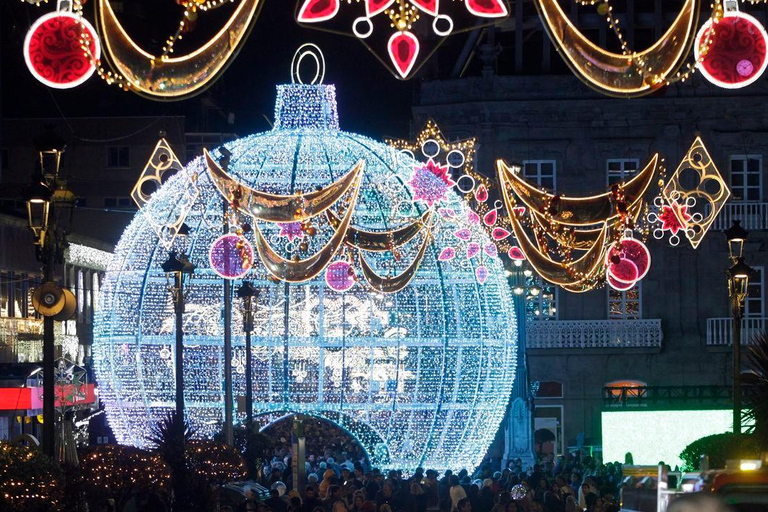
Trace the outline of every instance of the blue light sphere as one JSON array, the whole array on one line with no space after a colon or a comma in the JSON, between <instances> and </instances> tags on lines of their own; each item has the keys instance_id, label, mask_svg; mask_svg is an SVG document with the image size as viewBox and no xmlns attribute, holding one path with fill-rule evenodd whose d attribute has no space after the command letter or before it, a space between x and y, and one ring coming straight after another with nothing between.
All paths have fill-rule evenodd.
<instances>
[{"instance_id":1,"label":"blue light sphere","mask_svg":"<svg viewBox=\"0 0 768 512\"><path fill-rule=\"evenodd\" d=\"M258 257L245 277L259 291L252 342L253 407L257 422L264 427L294 412L325 419L352 433L376 467L412 470L419 466L441 470L475 467L481 462L504 417L515 375L517 328L511 293L500 261L483 254L468 259L455 232L460 226L435 213L428 229L433 233L425 258L410 284L397 294L375 292L360 275L359 265L348 255L337 255L333 261L351 261L357 280L347 291L336 291L327 284L325 271L305 283L289 284L271 279ZM191 234L174 238L172 249L185 252L197 268L185 283L186 308L183 317L186 414L200 436L209 436L219 430L224 416L223 279L210 268L209 249L223 233L224 199L213 184L201 157L165 183L125 230L104 279L96 320L94 365L108 421L120 443L146 447L150 426L174 408L174 312L169 280L161 268L170 248L159 243L158 226L172 225L183 213ZM334 87L329 85L279 85L274 130L229 142L229 173L240 183L261 191L284 194L312 191L336 181L362 160L366 167L351 225L369 231L392 230L422 217L426 205L415 200L407 183L417 162L385 144L339 129ZM318 251L334 232L323 214L311 220L317 234L294 237L298 231L242 216L240 222L258 226L272 247L285 258L307 257ZM232 327L235 418L244 420L245 362L242 301L234 296ZM366 260L382 276L397 275L409 266L424 241L424 232L397 250L365 253ZM468 216L468 206L456 192L437 206L454 210L456 219ZM490 241L480 225L469 226L472 240L485 247ZM448 246L456 248L456 258L439 262L438 255ZM487 267L488 278L481 286L476 277L478 267ZM253 229L243 235L253 244Z\"/></svg>"}]
</instances>

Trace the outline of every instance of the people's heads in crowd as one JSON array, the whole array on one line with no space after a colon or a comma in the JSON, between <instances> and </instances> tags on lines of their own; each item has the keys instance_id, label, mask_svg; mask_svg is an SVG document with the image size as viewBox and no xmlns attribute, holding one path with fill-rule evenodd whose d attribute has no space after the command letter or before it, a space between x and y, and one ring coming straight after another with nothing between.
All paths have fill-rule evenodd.
<instances>
[{"instance_id":1,"label":"people's heads in crowd","mask_svg":"<svg viewBox=\"0 0 768 512\"><path fill-rule=\"evenodd\" d=\"M458 501L457 507L456 507L458 512L471 512L472 509L471 504L471 500L468 498L462 498L462 499Z\"/></svg>"}]
</instances>

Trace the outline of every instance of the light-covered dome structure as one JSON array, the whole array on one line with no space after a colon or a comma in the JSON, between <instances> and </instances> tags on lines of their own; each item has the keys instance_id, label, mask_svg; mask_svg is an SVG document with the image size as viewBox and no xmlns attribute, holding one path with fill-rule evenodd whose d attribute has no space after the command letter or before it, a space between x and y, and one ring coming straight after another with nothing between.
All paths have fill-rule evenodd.
<instances>
[{"instance_id":1,"label":"light-covered dome structure","mask_svg":"<svg viewBox=\"0 0 768 512\"><path fill-rule=\"evenodd\" d=\"M514 380L517 330L512 298L500 261L485 252L468 257L463 249L469 240L482 246L491 242L479 224L458 225L470 212L462 198L451 190L432 218L427 252L411 283L399 293L385 294L373 290L363 278L343 294L328 286L324 272L304 283L289 284L271 279L258 257L246 277L260 292L256 309L252 353L254 414L263 427L291 413L302 413L328 420L349 431L363 445L374 465L411 470L418 466L444 469L479 465L504 416ZM222 233L224 199L214 186L203 158L198 158L162 186L124 232L105 277L96 322L94 364L108 420L120 444L146 445L149 427L174 407L174 313L169 281L159 265L169 257L156 232L157 223L170 223L191 206L185 220L192 233L175 239L175 248L186 252L197 268L185 286L187 306L183 316L186 412L201 436L215 433L224 417L223 378L223 279L210 269L209 248ZM369 231L387 231L421 218L425 204L415 200L408 184L417 161L369 138L339 130L333 85L279 85L275 129L228 143L230 176L252 188L281 195L313 190L332 184L361 161L366 165L351 225ZM310 255L320 248L332 230L325 217L313 220L318 235L304 238L304 248L279 225L244 219L259 228L275 250L285 257ZM396 250L365 254L367 262L381 275L396 275L409 265L423 242L421 235ZM241 303L233 298L234 395L245 396L245 361ZM442 262L440 254L447 246L456 247L456 257ZM475 270L482 265L489 273L480 285ZM253 242L253 231L244 235Z\"/></svg>"}]
</instances>

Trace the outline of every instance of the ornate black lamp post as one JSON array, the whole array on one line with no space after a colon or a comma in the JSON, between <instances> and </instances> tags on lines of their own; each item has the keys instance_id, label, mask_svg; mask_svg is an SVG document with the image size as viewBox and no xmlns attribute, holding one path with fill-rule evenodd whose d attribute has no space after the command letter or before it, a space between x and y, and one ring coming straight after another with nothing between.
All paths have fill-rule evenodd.
<instances>
[{"instance_id":1,"label":"ornate black lamp post","mask_svg":"<svg viewBox=\"0 0 768 512\"><path fill-rule=\"evenodd\" d=\"M173 277L174 285L170 288L173 294L175 318L176 323L175 330L175 376L176 384L176 413L178 418L184 418L184 378L183 355L183 315L185 307L185 301L183 289L185 275L191 275L196 268L183 253L179 254L175 251L170 251L168 258L161 266L163 270L169 277Z\"/></svg>"},{"instance_id":2,"label":"ornate black lamp post","mask_svg":"<svg viewBox=\"0 0 768 512\"><path fill-rule=\"evenodd\" d=\"M734 220L732 226L724 231L728 242L729 257L733 265L727 270L729 297L731 301L731 310L733 321L732 344L733 356L733 423L734 433L740 434L742 425L741 403L742 399L741 384L741 342L742 320L744 315L743 304L748 292L750 274L754 271L745 263L743 255L744 246L749 232L740 226L740 220Z\"/></svg>"},{"instance_id":3,"label":"ornate black lamp post","mask_svg":"<svg viewBox=\"0 0 768 512\"><path fill-rule=\"evenodd\" d=\"M59 180L61 157L66 147L63 140L50 129L35 141L38 159L31 183L21 191L26 204L29 229L33 232L37 260L41 262L44 283L54 285L54 267L57 262L62 263L66 242L66 238L76 200L74 194L66 188L66 182ZM43 354L43 431L42 442L44 452L52 458L55 454L55 366L54 313L44 315ZM42 306L50 308L61 299L56 293L46 293L41 298Z\"/></svg>"}]
</instances>

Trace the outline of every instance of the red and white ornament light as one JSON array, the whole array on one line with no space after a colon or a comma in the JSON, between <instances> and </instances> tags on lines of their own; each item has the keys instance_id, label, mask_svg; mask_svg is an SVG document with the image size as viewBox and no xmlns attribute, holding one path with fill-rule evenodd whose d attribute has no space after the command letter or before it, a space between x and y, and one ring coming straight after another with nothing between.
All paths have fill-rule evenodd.
<instances>
[{"instance_id":1,"label":"red and white ornament light","mask_svg":"<svg viewBox=\"0 0 768 512\"><path fill-rule=\"evenodd\" d=\"M56 11L42 16L33 23L26 35L23 48L25 62L31 74L39 81L49 87L60 89L71 89L83 83L97 70L94 62L86 55L83 44L86 40L90 46L90 53L97 61L102 53L97 34L92 25L81 16L72 12L72 2L65 0L59 0Z\"/></svg>"},{"instance_id":2,"label":"red and white ornament light","mask_svg":"<svg viewBox=\"0 0 768 512\"><path fill-rule=\"evenodd\" d=\"M768 66L768 35L760 22L750 15L740 12L736 1L725 1L723 17L716 22L711 19L704 24L697 35L694 51L699 70L708 81L721 88L736 89L748 86L761 77Z\"/></svg>"},{"instance_id":3,"label":"red and white ornament light","mask_svg":"<svg viewBox=\"0 0 768 512\"><path fill-rule=\"evenodd\" d=\"M626 291L632 288L647 275L651 265L651 254L644 243L633 238L631 230L626 231L623 238L609 249L606 258L606 282L614 289L618 291Z\"/></svg>"}]
</instances>

